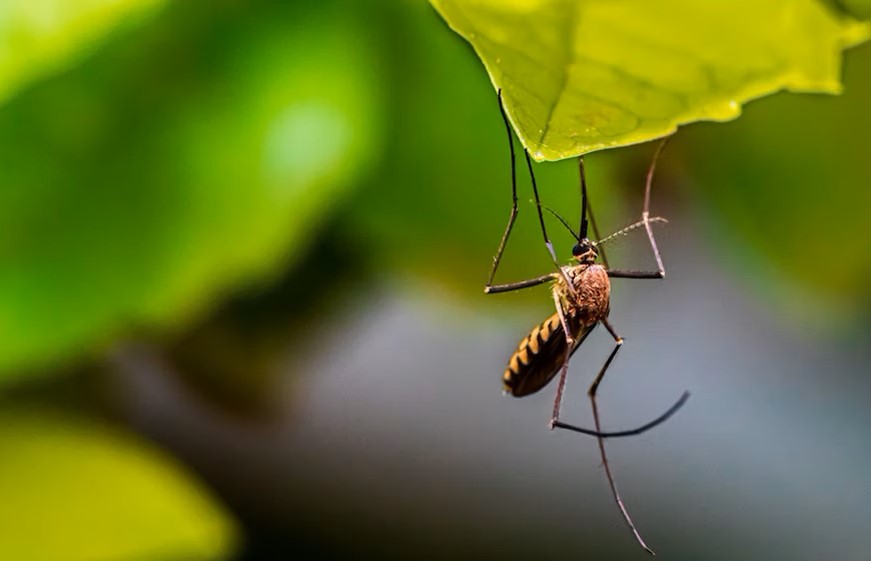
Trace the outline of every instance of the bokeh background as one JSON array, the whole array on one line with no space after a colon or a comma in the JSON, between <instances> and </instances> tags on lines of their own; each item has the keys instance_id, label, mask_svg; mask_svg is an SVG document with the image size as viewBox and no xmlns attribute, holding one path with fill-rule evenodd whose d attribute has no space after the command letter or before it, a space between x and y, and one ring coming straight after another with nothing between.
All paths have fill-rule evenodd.
<instances>
[{"instance_id":1,"label":"bokeh background","mask_svg":"<svg viewBox=\"0 0 871 561\"><path fill-rule=\"evenodd\" d=\"M25 560L374 559L629 559L644 556L617 515L593 439L547 430L553 390L520 400L501 395L501 373L518 339L553 310L547 288L487 297L481 292L511 204L507 142L492 87L471 49L423 2L130 1L13 3L0 10L0 519L0 558ZM871 338L871 253L868 242L871 172L871 46L845 53L844 94L837 97L780 94L751 103L737 122L683 127L666 149L656 178L653 212L670 219L657 233L668 274L664 281L614 281L611 321L628 341L601 388L601 408L608 427L630 427L655 417L686 388L694 394L681 413L653 432L607 443L619 487L647 543L668 559L866 559L871 546ZM599 225L608 232L638 220L651 144L590 155L586 163ZM521 213L497 278L504 282L543 274L552 266L541 242L526 174L520 173ZM573 358L565 410L573 422L591 425L586 388L612 347L606 332L596 332ZM535 166L544 201L574 223L578 210L576 165L570 161ZM638 268L653 264L644 235L632 235L607 247L611 265ZM549 227L559 253L568 257L571 240L554 220Z\"/></svg>"}]
</instances>

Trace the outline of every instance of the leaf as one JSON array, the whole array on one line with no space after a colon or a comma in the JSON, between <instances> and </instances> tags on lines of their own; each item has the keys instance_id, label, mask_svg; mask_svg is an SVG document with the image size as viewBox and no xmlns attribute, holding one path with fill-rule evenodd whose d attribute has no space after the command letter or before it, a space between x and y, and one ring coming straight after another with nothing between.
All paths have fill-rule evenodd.
<instances>
[{"instance_id":1,"label":"leaf","mask_svg":"<svg viewBox=\"0 0 871 561\"><path fill-rule=\"evenodd\" d=\"M397 81L390 89L401 93L391 105L390 156L371 183L355 192L347 214L340 222L352 232L351 242L365 241L362 248L377 270L424 279L426 287L435 284L464 299L464 304L476 302L492 309L491 297L482 292L511 208L511 190L508 142L494 91L481 77L478 61L470 56L466 45L443 30L443 25L422 2L385 3L388 13L378 17L391 23L385 33L391 45L400 44L407 48L389 50L384 61L395 66ZM589 189L602 235L633 222L641 211L644 167L634 175L627 173L623 151L608 151L592 155L587 166ZM543 243L525 164L518 149L517 169L519 213L495 282L506 282L542 275L554 267ZM543 202L578 228L579 186L577 162L567 161L534 166ZM569 260L574 241L556 219L546 213L547 230L559 258ZM506 299L513 302L548 302L548 292L532 291L514 292ZM638 197L622 200L604 195L623 183ZM647 147L638 147L645 162L650 153Z\"/></svg>"},{"instance_id":2,"label":"leaf","mask_svg":"<svg viewBox=\"0 0 871 561\"><path fill-rule=\"evenodd\" d=\"M164 4L166 0L78 0L71 2L64 0L4 0L0 5L0 105L30 81L56 72L91 51L104 35L120 26L142 22Z\"/></svg>"},{"instance_id":3,"label":"leaf","mask_svg":"<svg viewBox=\"0 0 871 561\"><path fill-rule=\"evenodd\" d=\"M90 421L45 411L6 410L0 413L0 532L0 558L33 561L141 561L173 559L200 561L223 559L233 551L237 535L233 522L202 488L164 455L123 434Z\"/></svg>"},{"instance_id":4,"label":"leaf","mask_svg":"<svg viewBox=\"0 0 871 561\"><path fill-rule=\"evenodd\" d=\"M694 0L528 0L430 0L451 27L472 44L489 73L495 88L501 88L508 114L525 146L537 160L558 160L597 150L647 141L671 133L678 125L700 120L728 121L739 116L743 102L786 88L792 91L838 93L841 50L869 38L869 25L841 19L816 0L712 0L701 2Z\"/></svg>"},{"instance_id":5,"label":"leaf","mask_svg":"<svg viewBox=\"0 0 871 561\"><path fill-rule=\"evenodd\" d=\"M867 148L871 143L871 112L867 111L871 92L871 44L849 53L846 66L844 95L836 99L778 95L750 107L746 118L723 127L698 126L681 136L679 145L684 147L691 184L699 185L698 196L707 211L706 224L717 230L717 238L733 241L724 246L723 260L731 264L740 279L754 279L754 288L765 292L765 300L780 303L783 314L827 328L833 319L861 321L871 299L871 254L868 250L868 210L871 206L871 174Z\"/></svg>"},{"instance_id":6,"label":"leaf","mask_svg":"<svg viewBox=\"0 0 871 561\"><path fill-rule=\"evenodd\" d=\"M305 251L320 226L369 167L380 145L379 78L365 27L354 19L353 10L324 13L283 4L252 7L231 1L204 11L199 3L179 3L139 33L111 45L72 72L40 84L0 110L0 382L8 382L106 344L137 327L163 331L184 325L229 290L265 279L291 265Z\"/></svg>"}]
</instances>

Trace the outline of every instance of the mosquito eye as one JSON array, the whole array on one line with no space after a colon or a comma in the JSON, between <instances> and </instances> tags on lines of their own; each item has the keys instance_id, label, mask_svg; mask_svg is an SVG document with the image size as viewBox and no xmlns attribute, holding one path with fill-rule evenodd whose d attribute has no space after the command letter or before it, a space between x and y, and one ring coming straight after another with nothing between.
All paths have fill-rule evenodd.
<instances>
[{"instance_id":1,"label":"mosquito eye","mask_svg":"<svg viewBox=\"0 0 871 561\"><path fill-rule=\"evenodd\" d=\"M572 252L574 256L578 256L582 255L585 251L585 248L580 244L576 244L573 248Z\"/></svg>"}]
</instances>

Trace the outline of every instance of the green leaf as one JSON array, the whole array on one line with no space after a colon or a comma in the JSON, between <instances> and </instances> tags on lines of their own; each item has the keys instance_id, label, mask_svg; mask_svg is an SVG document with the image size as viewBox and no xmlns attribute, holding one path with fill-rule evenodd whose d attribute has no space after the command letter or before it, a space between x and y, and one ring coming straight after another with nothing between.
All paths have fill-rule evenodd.
<instances>
[{"instance_id":1,"label":"green leaf","mask_svg":"<svg viewBox=\"0 0 871 561\"><path fill-rule=\"evenodd\" d=\"M165 330L182 326L231 289L265 279L290 265L305 251L320 226L369 167L379 149L380 128L379 79L367 28L354 19L353 11L319 12L284 4L253 7L231 1L204 11L198 3L179 3L139 33L111 45L72 72L40 84L0 109L0 366L0 383L18 378L92 348L100 348L135 327Z\"/></svg>"},{"instance_id":2,"label":"green leaf","mask_svg":"<svg viewBox=\"0 0 871 561\"><path fill-rule=\"evenodd\" d=\"M73 2L66 0L4 0L0 5L0 105L28 82L60 70L90 52L103 36L120 26L125 26L142 22L164 4L166 0L77 0Z\"/></svg>"},{"instance_id":3,"label":"green leaf","mask_svg":"<svg viewBox=\"0 0 871 561\"><path fill-rule=\"evenodd\" d=\"M394 126L389 129L390 158L378 172L376 180L357 191L343 223L353 235L349 241L358 244L378 270L423 279L430 290L434 284L469 303L493 306L483 291L497 246L506 226L511 206L511 174L506 133L495 93L481 75L479 62L469 54L467 46L449 33L427 4L413 2L385 3L389 12L378 17L389 22L385 42L406 47L388 51L386 61L395 67L396 82L390 89L397 92L389 113ZM635 175L629 172L622 151L607 151L592 155L586 164L591 199L603 235L633 222L639 214L642 202L644 173L643 164ZM519 213L495 280L500 283L538 276L552 270L553 264L542 239L523 155L517 150ZM579 207L579 180L577 162L567 161L534 166L543 203L561 214L577 230ZM556 219L546 213L547 230L560 259L570 260L574 239ZM506 300L525 303L547 301L549 293L534 290L512 293ZM637 196L621 199L605 195L623 187ZM647 147L639 147L638 161L646 162L651 153Z\"/></svg>"},{"instance_id":4,"label":"green leaf","mask_svg":"<svg viewBox=\"0 0 871 561\"><path fill-rule=\"evenodd\" d=\"M206 561L226 558L235 547L236 530L233 522L200 486L164 455L123 434L92 422L55 413L5 410L0 415L0 553L0 559L36 561L141 561L175 559Z\"/></svg>"},{"instance_id":5,"label":"green leaf","mask_svg":"<svg viewBox=\"0 0 871 561\"><path fill-rule=\"evenodd\" d=\"M778 95L749 107L747 117L726 126L698 126L679 137L677 145L684 147L686 166L707 213L705 223L716 232L716 238L733 242L724 245L722 259L732 264L738 278L752 281L767 301L779 303L784 314L829 328L832 319L861 321L871 302L871 254L868 250L868 210L871 206L871 173L867 148L871 143L871 112L867 111L871 92L871 44L850 52L845 66L845 92L839 99Z\"/></svg>"},{"instance_id":6,"label":"green leaf","mask_svg":"<svg viewBox=\"0 0 871 561\"><path fill-rule=\"evenodd\" d=\"M841 50L869 38L869 26L840 18L816 0L710 0L702 2L695 0L526 0L430 0L451 27L471 43L485 65L496 88L501 88L508 113L524 145L537 160L563 159L592 151L647 141L671 133L678 125L700 120L728 121L740 115L741 103L785 88L793 91L839 93Z\"/></svg>"}]
</instances>

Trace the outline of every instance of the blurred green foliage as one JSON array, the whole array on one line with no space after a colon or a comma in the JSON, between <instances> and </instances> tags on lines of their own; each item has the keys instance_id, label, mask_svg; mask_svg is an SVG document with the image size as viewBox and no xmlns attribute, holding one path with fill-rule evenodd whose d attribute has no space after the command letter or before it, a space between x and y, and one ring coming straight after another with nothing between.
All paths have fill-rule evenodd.
<instances>
[{"instance_id":1,"label":"blurred green foliage","mask_svg":"<svg viewBox=\"0 0 871 561\"><path fill-rule=\"evenodd\" d=\"M678 125L701 120L729 121L740 115L741 103L785 88L796 91L839 93L841 49L866 40L871 28L833 13L819 0L770 0L766 2L721 0L699 3L693 0L603 2L594 0L497 1L431 0L447 22L474 47L488 71L495 87L501 89L507 110L526 148L537 160L559 160L595 150L649 141L674 131Z\"/></svg>"},{"instance_id":2,"label":"blurred green foliage","mask_svg":"<svg viewBox=\"0 0 871 561\"><path fill-rule=\"evenodd\" d=\"M0 104L30 81L60 71L87 56L110 35L121 29L141 24L151 16L164 4L165 0L79 0L75 2L60 0L6 0L0 6Z\"/></svg>"},{"instance_id":3,"label":"blurred green foliage","mask_svg":"<svg viewBox=\"0 0 871 561\"><path fill-rule=\"evenodd\" d=\"M871 1L867 0L830 0L830 3L844 11L860 18L867 18L871 17Z\"/></svg>"},{"instance_id":4,"label":"blurred green foliage","mask_svg":"<svg viewBox=\"0 0 871 561\"><path fill-rule=\"evenodd\" d=\"M375 94L374 53L354 30L361 25L348 10L337 14L277 4L254 9L231 2L215 4L206 20L197 4L174 5L150 26L119 39L69 73L39 83L0 111L0 220L0 311L0 372L7 378L33 365L43 366L85 346L108 342L122 327L134 324L176 325L239 280L261 277L291 262L317 229L320 218L353 184L351 180L368 165L379 146L380 111Z\"/></svg>"},{"instance_id":5,"label":"blurred green foliage","mask_svg":"<svg viewBox=\"0 0 871 561\"><path fill-rule=\"evenodd\" d=\"M181 472L173 461L129 436L87 420L45 409L29 410L17 408L0 413L0 509L0 559L28 561L87 561L128 559L145 560L183 559L193 561L221 560L233 548L236 539L234 524L191 477Z\"/></svg>"}]
</instances>

